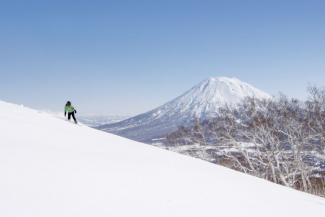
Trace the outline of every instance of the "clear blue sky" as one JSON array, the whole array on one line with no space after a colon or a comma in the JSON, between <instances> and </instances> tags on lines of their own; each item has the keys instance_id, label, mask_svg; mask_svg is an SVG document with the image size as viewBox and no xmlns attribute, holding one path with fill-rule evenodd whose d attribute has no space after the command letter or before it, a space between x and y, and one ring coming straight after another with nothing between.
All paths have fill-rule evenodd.
<instances>
[{"instance_id":1,"label":"clear blue sky","mask_svg":"<svg viewBox=\"0 0 325 217\"><path fill-rule=\"evenodd\" d=\"M222 76L238 78L272 95L276 94L280 91L292 97L305 99L308 82L321 86L325 85L325 0L318 0L267 0L246 1L218 0L170 0L108 1L30 0L26 1L2 0L0 4L0 100L21 104L37 109L62 110L66 101L70 99L80 113L85 113L133 115L148 111L178 96L205 78Z\"/></svg>"}]
</instances>

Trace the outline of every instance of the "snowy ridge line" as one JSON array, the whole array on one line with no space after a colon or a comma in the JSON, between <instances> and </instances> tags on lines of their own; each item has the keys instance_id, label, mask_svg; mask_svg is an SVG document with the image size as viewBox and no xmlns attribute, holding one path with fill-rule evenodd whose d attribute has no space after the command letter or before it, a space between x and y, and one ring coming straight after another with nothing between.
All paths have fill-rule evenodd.
<instances>
[{"instance_id":1,"label":"snowy ridge line","mask_svg":"<svg viewBox=\"0 0 325 217\"><path fill-rule=\"evenodd\" d=\"M217 77L215 78L211 77L201 82L177 98L168 102L157 108L148 112L128 119L117 123L103 125L96 128L98 129L138 141L149 143L154 139L160 138L176 130L178 126L187 126L191 124L191 120L196 118L201 119L209 119L217 116L217 110L221 107L234 105L240 102L246 97L251 97L259 99L271 99L272 97L266 93L255 88L250 85L235 78Z\"/></svg>"},{"instance_id":2,"label":"snowy ridge line","mask_svg":"<svg viewBox=\"0 0 325 217\"><path fill-rule=\"evenodd\" d=\"M118 115L107 114L103 115L91 114L82 114L78 113L76 116L78 123L81 123L90 127L96 127L100 125L108 124L117 122L130 118L130 116ZM42 112L47 113L55 117L60 118L64 118L63 113L58 111L56 112L50 110L44 109L43 109L39 111Z\"/></svg>"}]
</instances>

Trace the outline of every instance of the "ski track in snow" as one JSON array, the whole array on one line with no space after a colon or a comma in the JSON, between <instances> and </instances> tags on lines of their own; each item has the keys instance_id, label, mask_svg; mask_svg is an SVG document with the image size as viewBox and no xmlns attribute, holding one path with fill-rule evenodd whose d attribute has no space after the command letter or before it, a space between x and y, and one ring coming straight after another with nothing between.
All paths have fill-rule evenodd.
<instances>
[{"instance_id":1,"label":"ski track in snow","mask_svg":"<svg viewBox=\"0 0 325 217\"><path fill-rule=\"evenodd\" d=\"M59 217L63 216L74 217L95 217L106 216L121 217L178 217L182 216L191 217L240 216L259 217L290 216L299 217L324 215L325 207L325 200L321 198L278 185L216 165L133 141L87 127L79 127L45 113L0 101L0 215L7 217Z\"/></svg>"}]
</instances>

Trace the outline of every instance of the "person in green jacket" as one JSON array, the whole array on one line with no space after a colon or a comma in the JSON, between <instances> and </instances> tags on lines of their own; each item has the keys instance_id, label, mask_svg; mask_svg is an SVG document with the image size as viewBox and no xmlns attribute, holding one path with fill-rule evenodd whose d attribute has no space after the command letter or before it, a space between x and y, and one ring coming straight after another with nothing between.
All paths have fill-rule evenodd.
<instances>
[{"instance_id":1,"label":"person in green jacket","mask_svg":"<svg viewBox=\"0 0 325 217\"><path fill-rule=\"evenodd\" d=\"M78 123L75 117L74 113L78 113L77 112L73 106L72 106L70 101L68 101L65 106L65 113L64 113L66 117L66 112L68 112L68 120L70 120L71 116L73 117L74 121L76 124Z\"/></svg>"}]
</instances>

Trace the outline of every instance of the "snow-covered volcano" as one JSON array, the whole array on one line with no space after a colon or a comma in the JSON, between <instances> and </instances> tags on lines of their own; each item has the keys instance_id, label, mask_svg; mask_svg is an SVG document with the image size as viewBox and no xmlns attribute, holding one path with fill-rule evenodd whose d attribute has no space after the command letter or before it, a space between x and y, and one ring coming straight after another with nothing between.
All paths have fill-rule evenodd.
<instances>
[{"instance_id":1,"label":"snow-covered volcano","mask_svg":"<svg viewBox=\"0 0 325 217\"><path fill-rule=\"evenodd\" d=\"M215 78L209 78L201 82L185 93L177 98L151 111L117 123L99 126L98 129L138 141L150 143L154 139L164 136L165 134L176 130L178 126L187 125L190 123L193 118L203 119L217 116L217 109L223 106L235 105L246 97L263 98L271 98L271 96L264 92L257 89L250 85L235 78L217 77Z\"/></svg>"}]
</instances>

